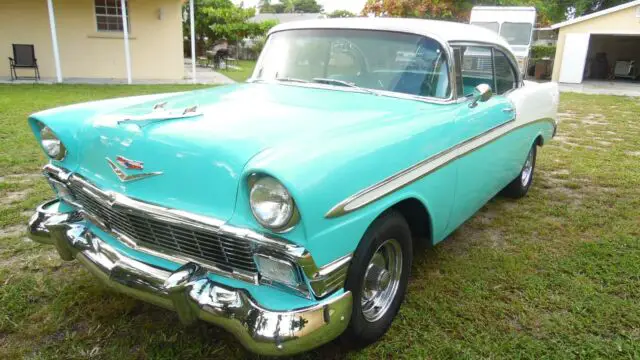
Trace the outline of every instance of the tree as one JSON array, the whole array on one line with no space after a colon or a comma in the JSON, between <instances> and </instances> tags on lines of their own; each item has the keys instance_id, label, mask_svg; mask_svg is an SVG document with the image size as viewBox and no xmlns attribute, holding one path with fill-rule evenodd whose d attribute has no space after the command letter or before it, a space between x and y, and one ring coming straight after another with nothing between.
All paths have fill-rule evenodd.
<instances>
[{"instance_id":1,"label":"tree","mask_svg":"<svg viewBox=\"0 0 640 360\"><path fill-rule=\"evenodd\" d=\"M415 18L436 19L452 20L463 21L468 20L469 13L473 5L472 1L454 0L368 0L361 14L366 15L372 14L376 16L405 17Z\"/></svg>"},{"instance_id":2,"label":"tree","mask_svg":"<svg viewBox=\"0 0 640 360\"><path fill-rule=\"evenodd\" d=\"M320 4L317 3L317 0L282 0L278 3L273 4L270 0L260 0L258 7L261 13L317 13L322 12L323 8Z\"/></svg>"},{"instance_id":3,"label":"tree","mask_svg":"<svg viewBox=\"0 0 640 360\"><path fill-rule=\"evenodd\" d=\"M275 13L275 10L270 0L260 0L257 5L257 7L260 11L260 13Z\"/></svg>"},{"instance_id":4,"label":"tree","mask_svg":"<svg viewBox=\"0 0 640 360\"><path fill-rule=\"evenodd\" d=\"M272 27L277 23L274 21L267 21L260 23L256 23L248 22L248 19L255 15L255 8L245 9L235 5L229 0L197 0L195 4L195 30L198 50L201 54L205 48L207 48L218 39L226 38L231 44L247 37L253 37L263 35ZM183 24L186 33L190 33L190 24L187 16Z\"/></svg>"},{"instance_id":5,"label":"tree","mask_svg":"<svg viewBox=\"0 0 640 360\"><path fill-rule=\"evenodd\" d=\"M292 0L293 6L295 12L308 13L319 13L323 11L323 5L318 4L316 0Z\"/></svg>"},{"instance_id":6,"label":"tree","mask_svg":"<svg viewBox=\"0 0 640 360\"><path fill-rule=\"evenodd\" d=\"M565 7L567 10L567 15L572 16L581 16L602 10L619 5L629 2L629 0L575 0L573 1L565 1Z\"/></svg>"},{"instance_id":7,"label":"tree","mask_svg":"<svg viewBox=\"0 0 640 360\"><path fill-rule=\"evenodd\" d=\"M356 17L357 15L347 10L336 10L326 15L330 18L341 18Z\"/></svg>"},{"instance_id":8,"label":"tree","mask_svg":"<svg viewBox=\"0 0 640 360\"><path fill-rule=\"evenodd\" d=\"M628 0L368 0L362 11L363 15L372 14L376 16L411 17L434 19L454 20L467 22L472 7L476 5L509 6L534 6L537 10L538 17L537 22L539 26L546 26L572 18L602 10L628 2Z\"/></svg>"}]
</instances>

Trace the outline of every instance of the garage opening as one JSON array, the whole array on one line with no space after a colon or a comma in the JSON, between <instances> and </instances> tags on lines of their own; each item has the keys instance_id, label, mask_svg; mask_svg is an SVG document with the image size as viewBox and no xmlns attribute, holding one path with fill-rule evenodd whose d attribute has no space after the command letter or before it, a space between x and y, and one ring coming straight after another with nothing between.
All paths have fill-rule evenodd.
<instances>
[{"instance_id":1,"label":"garage opening","mask_svg":"<svg viewBox=\"0 0 640 360\"><path fill-rule=\"evenodd\" d=\"M584 80L612 80L633 83L640 83L640 36L636 35L600 35L592 34L590 38L586 61L584 71Z\"/></svg>"}]
</instances>

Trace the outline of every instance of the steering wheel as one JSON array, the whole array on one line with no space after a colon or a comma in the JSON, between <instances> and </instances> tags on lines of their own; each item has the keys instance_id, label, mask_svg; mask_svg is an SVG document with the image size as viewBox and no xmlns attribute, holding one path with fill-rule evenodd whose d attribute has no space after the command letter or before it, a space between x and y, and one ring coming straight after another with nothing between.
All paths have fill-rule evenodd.
<instances>
[{"instance_id":1,"label":"steering wheel","mask_svg":"<svg viewBox=\"0 0 640 360\"><path fill-rule=\"evenodd\" d=\"M426 77L425 79L422 83L420 89L420 96L433 96L433 87L432 85Z\"/></svg>"}]
</instances>

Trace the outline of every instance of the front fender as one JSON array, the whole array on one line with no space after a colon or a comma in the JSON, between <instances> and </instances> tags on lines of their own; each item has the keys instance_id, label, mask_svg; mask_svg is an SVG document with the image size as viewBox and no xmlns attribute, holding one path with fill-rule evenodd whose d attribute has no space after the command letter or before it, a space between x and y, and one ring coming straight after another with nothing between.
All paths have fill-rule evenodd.
<instances>
[{"instance_id":1,"label":"front fender","mask_svg":"<svg viewBox=\"0 0 640 360\"><path fill-rule=\"evenodd\" d=\"M331 218L326 216L330 209L346 198L403 170L451 146L454 108L448 105L443 105L427 113L409 117L383 120L381 124L350 134L335 134L334 138L302 142L289 142L285 146L267 149L250 160L243 171L244 179L239 186L238 201L232 221L234 225L259 226L251 214L248 201L248 191L246 177L254 173L263 173L275 177L285 185L294 198L301 214L301 223L284 237L306 247L320 266L355 250L356 246L366 230L376 217L395 204L405 199L414 198L422 202L432 215L434 236L439 236L445 230L450 212L454 189L451 185L456 175L454 167L445 167L362 208L339 217Z\"/></svg>"}]
</instances>

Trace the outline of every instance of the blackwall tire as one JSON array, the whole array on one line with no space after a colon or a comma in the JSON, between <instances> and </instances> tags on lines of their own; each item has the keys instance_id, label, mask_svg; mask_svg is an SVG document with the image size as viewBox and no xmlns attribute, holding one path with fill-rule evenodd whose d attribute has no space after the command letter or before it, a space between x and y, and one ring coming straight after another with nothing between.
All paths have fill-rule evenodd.
<instances>
[{"instance_id":1,"label":"blackwall tire","mask_svg":"<svg viewBox=\"0 0 640 360\"><path fill-rule=\"evenodd\" d=\"M521 171L516 178L511 181L501 192L503 196L516 199L524 197L528 192L533 181L537 154L537 145L533 144L526 158Z\"/></svg>"}]
</instances>

